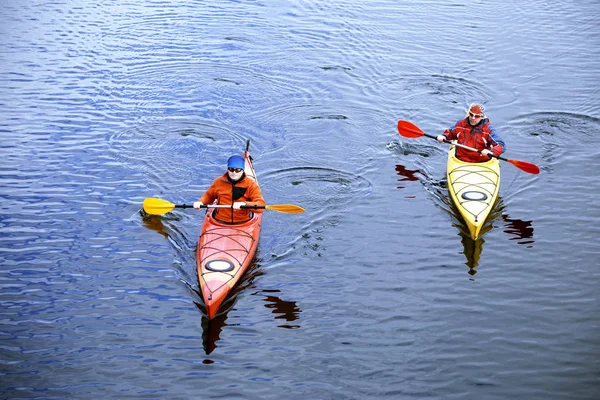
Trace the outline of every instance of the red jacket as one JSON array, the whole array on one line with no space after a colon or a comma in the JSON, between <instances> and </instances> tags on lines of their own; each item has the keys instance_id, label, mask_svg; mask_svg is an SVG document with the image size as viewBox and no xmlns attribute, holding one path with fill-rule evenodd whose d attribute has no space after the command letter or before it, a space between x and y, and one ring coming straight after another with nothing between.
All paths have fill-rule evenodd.
<instances>
[{"instance_id":1,"label":"red jacket","mask_svg":"<svg viewBox=\"0 0 600 400\"><path fill-rule=\"evenodd\" d=\"M482 119L478 124L474 126L470 125L468 118L458 121L452 129L447 129L443 135L449 140L457 140L458 143L480 150L487 149L491 151L497 156L501 155L505 149L505 145L503 141L494 129L487 118ZM459 159L463 161L476 163L488 161L489 157L473 151L457 147L456 154Z\"/></svg>"},{"instance_id":2,"label":"red jacket","mask_svg":"<svg viewBox=\"0 0 600 400\"><path fill-rule=\"evenodd\" d=\"M245 173L239 181L235 182L230 181L227 172L214 180L212 184L202 196L199 201L205 204L212 204L216 200L218 204L222 204L231 205L235 202L244 202L249 206L265 206L265 202L262 195L259 185L252 179L247 177ZM263 213L265 209L246 209L234 210L231 208L217 208L214 215L219 221L230 223L238 223L248 221L251 217L251 212Z\"/></svg>"}]
</instances>

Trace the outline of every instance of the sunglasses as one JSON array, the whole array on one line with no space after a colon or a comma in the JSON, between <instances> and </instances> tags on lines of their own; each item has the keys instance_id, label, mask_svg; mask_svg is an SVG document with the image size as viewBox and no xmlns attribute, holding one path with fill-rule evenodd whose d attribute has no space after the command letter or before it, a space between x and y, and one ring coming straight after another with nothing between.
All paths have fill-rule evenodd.
<instances>
[{"instance_id":1,"label":"sunglasses","mask_svg":"<svg viewBox=\"0 0 600 400\"><path fill-rule=\"evenodd\" d=\"M244 170L241 168L228 168L228 171L233 172L239 173L240 172Z\"/></svg>"},{"instance_id":2,"label":"sunglasses","mask_svg":"<svg viewBox=\"0 0 600 400\"><path fill-rule=\"evenodd\" d=\"M485 115L481 114L475 114L471 112L469 112L469 116L473 118L481 118Z\"/></svg>"}]
</instances>

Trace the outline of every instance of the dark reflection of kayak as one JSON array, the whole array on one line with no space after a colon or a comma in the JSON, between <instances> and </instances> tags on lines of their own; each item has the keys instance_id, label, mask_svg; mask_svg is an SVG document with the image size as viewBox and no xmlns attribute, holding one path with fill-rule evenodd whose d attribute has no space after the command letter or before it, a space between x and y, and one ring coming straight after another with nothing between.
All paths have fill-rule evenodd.
<instances>
[{"instance_id":1,"label":"dark reflection of kayak","mask_svg":"<svg viewBox=\"0 0 600 400\"><path fill-rule=\"evenodd\" d=\"M271 309L275 319L279 320L283 320L287 321L277 326L281 328L292 329L296 329L300 327L298 324L290 324L290 322L296 321L299 317L301 310L295 301L286 301L275 295L281 291L277 289L264 289L254 294L266 294L264 299L266 308Z\"/></svg>"},{"instance_id":2,"label":"dark reflection of kayak","mask_svg":"<svg viewBox=\"0 0 600 400\"><path fill-rule=\"evenodd\" d=\"M504 232L510 235L515 236L510 240L517 240L519 244L527 245L528 247L532 246L534 242L533 237L534 229L532 225L533 221L526 221L519 219L512 218L507 214L502 214L502 219L505 225L505 228Z\"/></svg>"},{"instance_id":3,"label":"dark reflection of kayak","mask_svg":"<svg viewBox=\"0 0 600 400\"><path fill-rule=\"evenodd\" d=\"M220 308L220 313L210 320L206 316L206 308L204 304L198 302L194 302L195 306L205 315L202 315L202 335L203 347L207 355L211 354L218 346L218 342L221 340L220 336L222 331L225 326L232 325L227 323L229 312L233 309L239 295L241 293L254 285L254 280L263 274L263 270L257 260L254 260L242 278L222 304ZM291 322L298 320L301 310L295 301L289 301L283 300L274 294L281 292L277 289L261 289L250 294L264 296L265 307L272 310L275 320L285 320L285 323L279 324L278 327L288 329L297 329L301 327L298 323L292 324Z\"/></svg>"},{"instance_id":4,"label":"dark reflection of kayak","mask_svg":"<svg viewBox=\"0 0 600 400\"><path fill-rule=\"evenodd\" d=\"M532 226L532 221L524 221L519 219L511 218L505 211L506 207L500 197L498 201L481 229L479 239L473 240L468 227L459 214L457 209L454 204L451 204L451 214L453 218L453 225L457 228L464 249L463 253L467 259L465 263L469 268L469 274L474 275L478 272L474 269L479 266L479 262L485 241L482 236L491 230L495 222L502 221L505 227L504 232L511 236L510 240L517 240L517 244L524 245L528 247L532 247L534 242L533 235L534 230Z\"/></svg>"},{"instance_id":5,"label":"dark reflection of kayak","mask_svg":"<svg viewBox=\"0 0 600 400\"><path fill-rule=\"evenodd\" d=\"M217 347L217 343L220 339L220 335L223 328L229 324L226 323L229 313L233 308L240 293L253 285L254 279L263 274L263 270L255 258L247 269L246 272L235 287L229 293L220 306L220 312L211 319L207 318L208 315L205 304L194 302L197 308L204 314L202 317L202 326L203 332L202 337L204 350L207 355L211 353Z\"/></svg>"},{"instance_id":6,"label":"dark reflection of kayak","mask_svg":"<svg viewBox=\"0 0 600 400\"><path fill-rule=\"evenodd\" d=\"M461 238L461 242L463 246L463 253L466 259L465 265L469 266L469 274L474 276L477 272L476 267L479 267L479 262L483 249L483 245L485 242L483 235L492 229L494 221L502 214L503 207L501 200L499 200L486 219L480 228L478 238L473 240L470 228L460 214L456 205L452 202L448 211L453 219L453 224L458 230L458 234Z\"/></svg>"}]
</instances>

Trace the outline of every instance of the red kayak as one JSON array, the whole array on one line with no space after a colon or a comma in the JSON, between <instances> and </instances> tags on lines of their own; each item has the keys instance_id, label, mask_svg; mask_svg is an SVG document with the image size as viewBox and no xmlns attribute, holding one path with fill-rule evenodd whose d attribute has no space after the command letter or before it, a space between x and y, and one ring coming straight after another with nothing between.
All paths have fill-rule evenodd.
<instances>
[{"instance_id":1,"label":"red kayak","mask_svg":"<svg viewBox=\"0 0 600 400\"><path fill-rule=\"evenodd\" d=\"M256 252L261 228L262 213L253 213L251 220L240 224L223 224L213 218L213 209L208 209L202 226L196 253L196 259L200 288L209 319L213 319L218 313L219 308L227 297L230 292L250 265ZM249 150L250 141L248 141L244 155L246 176L257 181Z\"/></svg>"}]
</instances>

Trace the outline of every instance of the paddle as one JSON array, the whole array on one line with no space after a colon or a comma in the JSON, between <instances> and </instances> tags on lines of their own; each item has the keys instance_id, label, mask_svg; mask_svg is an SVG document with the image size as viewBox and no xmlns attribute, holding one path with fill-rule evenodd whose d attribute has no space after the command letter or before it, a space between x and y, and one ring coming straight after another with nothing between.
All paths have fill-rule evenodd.
<instances>
[{"instance_id":1,"label":"paddle","mask_svg":"<svg viewBox=\"0 0 600 400\"><path fill-rule=\"evenodd\" d=\"M424 132L418 127L409 121L399 120L398 123L398 130L401 136L409 138L417 138L422 136L426 136L437 140L436 136ZM505 161L530 174L539 174L540 170L538 166L534 164L522 161L507 159L503 157L492 154L489 154L489 156ZM474 152L480 153L483 151L446 140L443 141Z\"/></svg>"},{"instance_id":2,"label":"paddle","mask_svg":"<svg viewBox=\"0 0 600 400\"><path fill-rule=\"evenodd\" d=\"M146 213L156 215L164 214L176 208L193 208L193 205L184 204L176 205L168 201L156 198L146 198L143 203L143 208ZM303 212L306 210L299 206L291 204L276 204L278 205L254 206L243 206L240 208L251 209L265 209L294 214ZM201 208L231 208L233 205L214 205L211 204L207 205L202 205Z\"/></svg>"}]
</instances>

